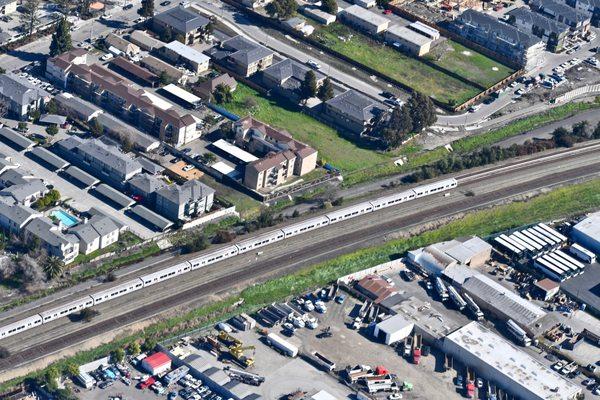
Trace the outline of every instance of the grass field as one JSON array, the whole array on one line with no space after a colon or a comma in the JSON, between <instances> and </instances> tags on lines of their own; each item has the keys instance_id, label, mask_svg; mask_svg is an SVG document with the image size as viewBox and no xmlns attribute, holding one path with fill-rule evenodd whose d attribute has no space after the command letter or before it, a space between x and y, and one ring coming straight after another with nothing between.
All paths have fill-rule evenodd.
<instances>
[{"instance_id":1,"label":"grass field","mask_svg":"<svg viewBox=\"0 0 600 400\"><path fill-rule=\"evenodd\" d=\"M457 74L487 88L491 86L513 73L514 69L504 65L484 55L451 40L447 40L434 48L432 52L428 54L424 57L437 65Z\"/></svg>"},{"instance_id":2,"label":"grass field","mask_svg":"<svg viewBox=\"0 0 600 400\"><path fill-rule=\"evenodd\" d=\"M481 92L476 86L470 85L452 77L440 71L379 42L373 40L339 23L335 23L325 27L321 27L317 32L315 37L330 48L351 58L364 65L374 69L383 74L444 103L451 105L458 105ZM444 56L438 64L468 79L475 78L475 82L482 84L494 83L511 72L500 64L478 53L471 51L471 55L468 59L460 50ZM492 70L495 65L498 71ZM351 40L347 38L352 35ZM340 37L347 39L344 41Z\"/></svg>"},{"instance_id":3,"label":"grass field","mask_svg":"<svg viewBox=\"0 0 600 400\"><path fill-rule=\"evenodd\" d=\"M461 236L476 235L484 237L493 233L539 221L543 221L580 214L600 208L600 179L592 181L552 191L526 202L518 202L468 214L460 220L456 220L436 229L412 237L397 239L375 247L361 250L303 269L292 274L246 288L240 293L222 301L213 303L163 321L156 323L140 332L121 338L92 350L79 352L74 356L54 364L60 369L65 371L68 363L82 364L107 355L116 349L125 347L133 341L153 341L167 339L189 331L194 328L208 325L236 313L255 310L265 304L282 300L289 297L324 285L339 277L368 268L397 257L408 250ZM0 384L0 393L23 381L25 377ZM28 378L42 376L43 370L29 373ZM240 299L244 305L236 309L231 306Z\"/></svg>"},{"instance_id":4,"label":"grass field","mask_svg":"<svg viewBox=\"0 0 600 400\"><path fill-rule=\"evenodd\" d=\"M391 161L389 156L359 147L352 142L340 136L336 130L322 123L307 115L292 109L285 108L275 101L266 98L247 86L240 83L235 91L233 102L224 106L230 111L242 117L251 114L257 119L275 127L287 130L292 134L294 138L306 143L318 150L320 159L330 163L345 172L374 167L376 165ZM244 103L247 98L253 98L256 102L257 106L249 110Z\"/></svg>"}]
</instances>

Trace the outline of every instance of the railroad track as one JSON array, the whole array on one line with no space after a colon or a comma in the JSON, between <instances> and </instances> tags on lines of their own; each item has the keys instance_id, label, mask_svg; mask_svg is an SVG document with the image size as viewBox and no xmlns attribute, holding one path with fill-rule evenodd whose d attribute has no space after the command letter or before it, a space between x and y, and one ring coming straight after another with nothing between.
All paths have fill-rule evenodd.
<instances>
[{"instance_id":1,"label":"railroad track","mask_svg":"<svg viewBox=\"0 0 600 400\"><path fill-rule=\"evenodd\" d=\"M30 363L58 352L67 347L72 347L101 334L123 328L135 323L158 315L170 309L188 304L195 300L222 292L252 280L260 279L266 276L283 275L300 268L320 262L368 245L397 231L490 205L521 194L578 180L600 175L600 162L547 175L542 182L538 180L521 182L504 189L494 190L471 197L465 197L462 201L451 205L443 204L408 215L399 215L380 224L333 237L328 240L315 243L285 255L260 262L172 295L149 303L123 314L93 324L17 352L0 361L0 371L5 371ZM465 174L458 179L484 179L486 175L476 174ZM499 174L510 174L514 169L507 169ZM519 162L518 166L530 166ZM587 153L581 149L577 154ZM486 174L492 171L482 171ZM592 150L597 148L589 146ZM548 156L559 156L555 154Z\"/></svg>"}]
</instances>

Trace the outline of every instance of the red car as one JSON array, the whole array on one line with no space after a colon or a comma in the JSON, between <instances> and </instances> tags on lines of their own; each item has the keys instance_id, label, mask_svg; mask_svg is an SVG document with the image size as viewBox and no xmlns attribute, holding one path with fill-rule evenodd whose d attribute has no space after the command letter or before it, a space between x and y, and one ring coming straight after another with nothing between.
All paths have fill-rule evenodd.
<instances>
[{"instance_id":1,"label":"red car","mask_svg":"<svg viewBox=\"0 0 600 400\"><path fill-rule=\"evenodd\" d=\"M139 195L131 195L132 199L138 202L142 201L143 199L143 197Z\"/></svg>"},{"instance_id":2,"label":"red car","mask_svg":"<svg viewBox=\"0 0 600 400\"><path fill-rule=\"evenodd\" d=\"M392 10L388 9L385 9L383 13L387 15L389 15L393 13Z\"/></svg>"},{"instance_id":3,"label":"red car","mask_svg":"<svg viewBox=\"0 0 600 400\"><path fill-rule=\"evenodd\" d=\"M156 381L157 380L153 377L149 377L146 381L142 382L139 383L139 388L143 390L149 387L155 383Z\"/></svg>"}]
</instances>

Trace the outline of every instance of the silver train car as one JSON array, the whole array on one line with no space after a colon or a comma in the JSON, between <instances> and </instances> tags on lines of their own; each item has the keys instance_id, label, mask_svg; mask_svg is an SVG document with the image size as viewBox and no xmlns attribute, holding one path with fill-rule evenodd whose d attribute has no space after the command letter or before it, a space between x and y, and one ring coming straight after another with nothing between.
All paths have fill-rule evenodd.
<instances>
[{"instance_id":1,"label":"silver train car","mask_svg":"<svg viewBox=\"0 0 600 400\"><path fill-rule=\"evenodd\" d=\"M243 240L237 243L209 252L198 257L131 280L57 307L0 327L0 339L15 335L24 331L80 311L87 308L100 304L186 273L285 239L385 208L451 189L457 187L457 181L452 178L417 187L398 193L338 209L321 216L315 217Z\"/></svg>"}]
</instances>

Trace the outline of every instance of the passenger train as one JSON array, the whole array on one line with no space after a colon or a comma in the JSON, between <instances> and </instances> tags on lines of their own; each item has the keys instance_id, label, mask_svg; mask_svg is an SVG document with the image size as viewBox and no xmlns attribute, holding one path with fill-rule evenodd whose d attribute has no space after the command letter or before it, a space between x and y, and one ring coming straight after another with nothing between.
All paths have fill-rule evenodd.
<instances>
[{"instance_id":1,"label":"passenger train","mask_svg":"<svg viewBox=\"0 0 600 400\"><path fill-rule=\"evenodd\" d=\"M141 289L161 282L234 256L248 252L266 245L349 219L395 205L451 189L457 187L457 181L452 178L421 186L399 193L389 195L332 211L327 214L315 217L243 240L237 243L202 255L194 259L168 267L156 272L150 273L57 307L7 325L0 328L0 339L7 337L80 311Z\"/></svg>"}]
</instances>

